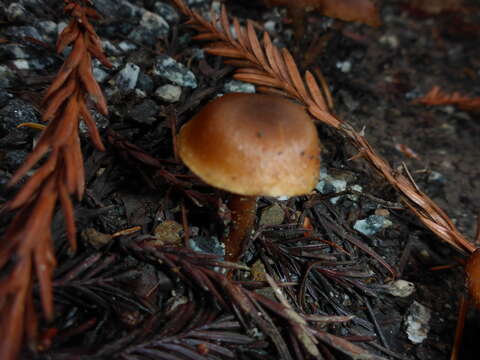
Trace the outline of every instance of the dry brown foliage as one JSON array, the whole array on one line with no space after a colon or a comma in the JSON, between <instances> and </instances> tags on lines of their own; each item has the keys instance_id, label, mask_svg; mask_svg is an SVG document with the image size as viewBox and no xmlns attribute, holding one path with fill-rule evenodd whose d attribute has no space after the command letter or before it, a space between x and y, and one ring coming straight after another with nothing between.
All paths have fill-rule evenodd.
<instances>
[{"instance_id":1,"label":"dry brown foliage","mask_svg":"<svg viewBox=\"0 0 480 360\"><path fill-rule=\"evenodd\" d=\"M434 86L427 94L422 97L416 99L412 102L416 104L431 105L455 105L459 108L466 111L476 112L480 112L480 97L475 97L473 98L465 95L461 95L458 91L451 94L449 94L441 90L439 86Z\"/></svg>"},{"instance_id":2,"label":"dry brown foliage","mask_svg":"<svg viewBox=\"0 0 480 360\"><path fill-rule=\"evenodd\" d=\"M301 9L302 11L311 10L318 12L322 15L350 22L358 22L372 26L378 26L381 24L378 10L374 3L370 0L263 0L267 6L286 6L293 10L294 14L296 9Z\"/></svg>"},{"instance_id":3,"label":"dry brown foliage","mask_svg":"<svg viewBox=\"0 0 480 360\"><path fill-rule=\"evenodd\" d=\"M65 219L67 233L72 251L76 249L76 229L71 195L81 200L84 190L84 170L78 130L79 121L83 120L87 124L92 142L100 150L104 150L95 122L88 108L88 96L92 99L98 111L103 114L107 115L107 105L99 86L93 77L91 60L94 56L106 66L111 66L102 51L101 43L88 18L96 19L100 16L84 2L66 1L64 11L72 17L68 26L64 29L57 42L57 50L60 54L70 44L72 49L56 77L44 96L42 120L48 123L33 151L11 179L8 186L16 184L48 154L48 157L27 181L15 198L7 204L7 210L17 211L0 245L0 269L6 273L0 282L0 358L7 360L14 359L18 354L24 336L34 351L36 346L37 319L32 298L34 280L38 281L42 307L45 318L49 321L54 317L51 276L56 264L52 241L51 224L57 202L61 205Z\"/></svg>"},{"instance_id":4,"label":"dry brown foliage","mask_svg":"<svg viewBox=\"0 0 480 360\"><path fill-rule=\"evenodd\" d=\"M294 99L304 104L310 113L315 119L336 129L358 150L360 155L368 161L375 170L379 173L400 192L402 200L409 209L418 216L419 220L439 237L461 252L472 253L476 248L457 229L450 218L438 205L419 189L409 174L406 168L401 172L392 169L388 163L376 153L365 137L345 121L332 114L326 104L325 97L311 72L307 71L302 76L290 52L286 49L280 49L273 45L268 33L264 33L261 42L258 38L252 22L248 21L246 28L241 27L236 17L232 19L235 36L230 29L230 22L225 8L222 8L220 20L210 22L194 11L188 8L182 0L172 0L182 13L188 17L187 23L200 33L196 36L196 40L206 40L211 42L203 48L209 53L227 58L226 62L238 68L234 76L236 79L256 84L258 91L283 95Z\"/></svg>"}]
</instances>

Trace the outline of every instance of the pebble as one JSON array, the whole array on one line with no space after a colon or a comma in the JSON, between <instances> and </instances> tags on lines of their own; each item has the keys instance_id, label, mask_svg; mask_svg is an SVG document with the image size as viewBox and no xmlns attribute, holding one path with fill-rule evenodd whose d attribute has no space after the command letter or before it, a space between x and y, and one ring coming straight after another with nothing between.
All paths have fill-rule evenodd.
<instances>
[{"instance_id":1,"label":"pebble","mask_svg":"<svg viewBox=\"0 0 480 360\"><path fill-rule=\"evenodd\" d=\"M113 18L117 18L122 17L131 20L140 17L143 11L146 11L141 8L133 4L126 0L95 0L95 7L103 16L107 16Z\"/></svg>"},{"instance_id":2,"label":"pebble","mask_svg":"<svg viewBox=\"0 0 480 360\"><path fill-rule=\"evenodd\" d=\"M115 82L121 91L126 91L134 89L137 83L138 78L140 71L140 67L135 64L131 63L127 63L121 71L117 75Z\"/></svg>"},{"instance_id":3,"label":"pebble","mask_svg":"<svg viewBox=\"0 0 480 360\"><path fill-rule=\"evenodd\" d=\"M0 88L7 88L12 87L16 77L15 73L8 67L4 65L0 65Z\"/></svg>"},{"instance_id":4,"label":"pebble","mask_svg":"<svg viewBox=\"0 0 480 360\"><path fill-rule=\"evenodd\" d=\"M167 21L171 23L175 23L179 22L180 18L177 11L171 6L170 5L163 2L157 1L154 5L154 11L161 16Z\"/></svg>"},{"instance_id":5,"label":"pebble","mask_svg":"<svg viewBox=\"0 0 480 360\"><path fill-rule=\"evenodd\" d=\"M206 0L186 0L184 1L188 4L186 5L199 5L203 4Z\"/></svg>"},{"instance_id":6,"label":"pebble","mask_svg":"<svg viewBox=\"0 0 480 360\"><path fill-rule=\"evenodd\" d=\"M240 92L241 93L255 93L256 91L255 87L253 84L244 82L237 80L233 80L226 82L224 85L223 91L226 93Z\"/></svg>"},{"instance_id":7,"label":"pebble","mask_svg":"<svg viewBox=\"0 0 480 360\"><path fill-rule=\"evenodd\" d=\"M429 322L431 317L431 313L429 309L423 305L415 301L414 301L407 311L407 315L404 322L408 338L412 343L419 344L423 342L427 338L430 328Z\"/></svg>"},{"instance_id":8,"label":"pebble","mask_svg":"<svg viewBox=\"0 0 480 360\"><path fill-rule=\"evenodd\" d=\"M394 49L398 48L399 44L399 40L397 36L392 34L385 34L379 38L379 42L382 44L388 45L390 48Z\"/></svg>"},{"instance_id":9,"label":"pebble","mask_svg":"<svg viewBox=\"0 0 480 360\"><path fill-rule=\"evenodd\" d=\"M29 21L30 15L22 4L17 2L13 2L6 8L5 13L9 22L21 22L26 23Z\"/></svg>"},{"instance_id":10,"label":"pebble","mask_svg":"<svg viewBox=\"0 0 480 360\"><path fill-rule=\"evenodd\" d=\"M347 60L345 61L340 61L336 63L336 67L339 69L344 73L346 73L350 71L352 66L351 62Z\"/></svg>"},{"instance_id":11,"label":"pebble","mask_svg":"<svg viewBox=\"0 0 480 360\"><path fill-rule=\"evenodd\" d=\"M105 54L110 56L113 55L119 55L121 52L117 46L108 40L102 40L102 47L104 51Z\"/></svg>"},{"instance_id":12,"label":"pebble","mask_svg":"<svg viewBox=\"0 0 480 360\"><path fill-rule=\"evenodd\" d=\"M212 254L222 256L222 258L225 254L225 249L224 244L220 242L216 236L208 237L202 237L200 236L189 239L189 247L195 252Z\"/></svg>"},{"instance_id":13,"label":"pebble","mask_svg":"<svg viewBox=\"0 0 480 360\"><path fill-rule=\"evenodd\" d=\"M322 194L328 194L340 192L346 190L347 185L347 181L340 177L337 178L330 175L328 173L325 169L321 169L320 174L320 180L317 184L315 188ZM336 204L341 197L335 197L330 199L331 204Z\"/></svg>"},{"instance_id":14,"label":"pebble","mask_svg":"<svg viewBox=\"0 0 480 360\"><path fill-rule=\"evenodd\" d=\"M354 229L367 236L371 236L388 227L392 225L391 221L382 216L376 215L371 215L365 219L359 220L354 224Z\"/></svg>"},{"instance_id":15,"label":"pebble","mask_svg":"<svg viewBox=\"0 0 480 360\"><path fill-rule=\"evenodd\" d=\"M169 26L165 19L159 15L155 13L149 11L145 11L142 16L139 26L134 29L129 35L128 38L134 41L152 46L154 46L158 38L164 38L168 36L169 30Z\"/></svg>"},{"instance_id":16,"label":"pebble","mask_svg":"<svg viewBox=\"0 0 480 360\"><path fill-rule=\"evenodd\" d=\"M42 38L40 34L36 28L32 26L14 26L7 28L3 34L13 38L17 40L21 40L26 37L31 37L37 39L42 39Z\"/></svg>"},{"instance_id":17,"label":"pebble","mask_svg":"<svg viewBox=\"0 0 480 360\"><path fill-rule=\"evenodd\" d=\"M167 84L157 88L154 95L161 100L171 103L177 102L180 99L182 91L181 87L173 85Z\"/></svg>"},{"instance_id":18,"label":"pebble","mask_svg":"<svg viewBox=\"0 0 480 360\"><path fill-rule=\"evenodd\" d=\"M46 21L42 21L38 22L37 27L39 30L43 35L43 40L49 43L55 43L58 32L58 24L50 20L44 20Z\"/></svg>"},{"instance_id":19,"label":"pebble","mask_svg":"<svg viewBox=\"0 0 480 360\"><path fill-rule=\"evenodd\" d=\"M176 61L172 58L166 55L161 55L156 58L154 67L153 74L161 78L169 81L177 85L185 87L196 88L197 86L197 82L195 77L193 73L189 70L182 64Z\"/></svg>"},{"instance_id":20,"label":"pebble","mask_svg":"<svg viewBox=\"0 0 480 360\"><path fill-rule=\"evenodd\" d=\"M28 70L30 69L30 65L29 65L27 60L19 59L21 60L14 60L16 61L12 62L13 66L14 66L19 70Z\"/></svg>"},{"instance_id":21,"label":"pebble","mask_svg":"<svg viewBox=\"0 0 480 360\"><path fill-rule=\"evenodd\" d=\"M138 47L137 45L129 41L125 40L117 44L118 48L119 49L123 52L129 52L137 49Z\"/></svg>"},{"instance_id":22,"label":"pebble","mask_svg":"<svg viewBox=\"0 0 480 360\"><path fill-rule=\"evenodd\" d=\"M99 232L99 231L93 228L88 228L83 231L82 231L80 235L83 241L87 242L88 243L94 247L95 249L99 249L110 243L113 238L112 235L107 234Z\"/></svg>"},{"instance_id":23,"label":"pebble","mask_svg":"<svg viewBox=\"0 0 480 360\"><path fill-rule=\"evenodd\" d=\"M154 232L154 236L156 239L155 244L161 246L165 245L180 246L182 245L183 241L181 234L183 230L183 226L176 222L172 220L166 220L160 224L155 227Z\"/></svg>"},{"instance_id":24,"label":"pebble","mask_svg":"<svg viewBox=\"0 0 480 360\"><path fill-rule=\"evenodd\" d=\"M361 193L363 190L362 186L357 184L350 186L350 189ZM355 194L349 194L348 193L347 198L353 201L358 201L359 195Z\"/></svg>"},{"instance_id":25,"label":"pebble","mask_svg":"<svg viewBox=\"0 0 480 360\"><path fill-rule=\"evenodd\" d=\"M8 44L0 45L0 57L4 58L5 59L29 59L31 56L31 54L25 51L23 46L17 44L13 44L12 43Z\"/></svg>"},{"instance_id":26,"label":"pebble","mask_svg":"<svg viewBox=\"0 0 480 360\"><path fill-rule=\"evenodd\" d=\"M444 184L447 182L445 177L444 176L444 175L439 172L435 171L430 171L430 172L427 179L430 182L432 182L440 184Z\"/></svg>"},{"instance_id":27,"label":"pebble","mask_svg":"<svg viewBox=\"0 0 480 360\"><path fill-rule=\"evenodd\" d=\"M261 213L259 222L259 226L279 225L283 223L285 215L284 211L280 205L276 203L274 203L274 204L267 207L262 210Z\"/></svg>"},{"instance_id":28,"label":"pebble","mask_svg":"<svg viewBox=\"0 0 480 360\"><path fill-rule=\"evenodd\" d=\"M392 295L398 297L407 297L411 295L415 291L415 287L413 283L400 279L399 279L387 285L387 292Z\"/></svg>"},{"instance_id":29,"label":"pebble","mask_svg":"<svg viewBox=\"0 0 480 360\"><path fill-rule=\"evenodd\" d=\"M103 82L108 78L109 74L101 68L97 66L94 65L93 68L92 72L95 79L98 83L102 83Z\"/></svg>"}]
</instances>

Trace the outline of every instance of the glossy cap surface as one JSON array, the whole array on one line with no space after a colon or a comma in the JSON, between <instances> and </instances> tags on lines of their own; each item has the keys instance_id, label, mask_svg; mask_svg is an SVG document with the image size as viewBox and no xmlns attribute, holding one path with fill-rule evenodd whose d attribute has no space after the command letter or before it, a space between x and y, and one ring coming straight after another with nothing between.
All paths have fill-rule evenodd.
<instances>
[{"instance_id":1,"label":"glossy cap surface","mask_svg":"<svg viewBox=\"0 0 480 360\"><path fill-rule=\"evenodd\" d=\"M317 183L320 165L320 145L316 129L305 108L279 96L235 93L226 95L209 103L186 124L181 129L178 138L178 149L180 157L189 168L207 184L236 194L258 196L291 196L309 193Z\"/></svg>"}]
</instances>

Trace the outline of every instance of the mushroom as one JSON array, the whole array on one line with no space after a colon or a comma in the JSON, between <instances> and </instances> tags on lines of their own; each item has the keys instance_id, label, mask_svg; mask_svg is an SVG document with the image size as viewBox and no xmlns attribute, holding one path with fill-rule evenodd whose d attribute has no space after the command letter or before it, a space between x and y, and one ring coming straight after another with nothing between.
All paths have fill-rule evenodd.
<instances>
[{"instance_id":1,"label":"mushroom","mask_svg":"<svg viewBox=\"0 0 480 360\"><path fill-rule=\"evenodd\" d=\"M228 203L232 220L229 232L224 239L227 261L237 261L242 252L245 240L252 229L255 218L257 196L294 196L309 193L317 183L320 165L320 145L316 129L305 108L283 97L270 95L256 94L232 93L216 99L208 104L180 129L178 140L178 152L180 157L190 170L206 183L214 187L230 192Z\"/></svg>"}]
</instances>

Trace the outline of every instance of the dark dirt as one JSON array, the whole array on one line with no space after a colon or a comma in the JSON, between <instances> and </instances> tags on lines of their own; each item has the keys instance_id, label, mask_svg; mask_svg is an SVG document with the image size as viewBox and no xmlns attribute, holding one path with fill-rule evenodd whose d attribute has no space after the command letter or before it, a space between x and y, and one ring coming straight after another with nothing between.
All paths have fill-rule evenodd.
<instances>
[{"instance_id":1,"label":"dark dirt","mask_svg":"<svg viewBox=\"0 0 480 360\"><path fill-rule=\"evenodd\" d=\"M476 230L476 217L480 212L480 162L480 115L462 111L452 106L432 107L412 104L412 100L425 94L436 84L448 91L479 96L480 57L479 32L471 32L480 19L451 13L421 16L404 1L385 1L381 9L383 24L379 29L356 24L338 24L311 12L307 17L306 38L298 43L294 38L284 10L265 9L246 1L229 1L231 13L242 18L249 16L261 24L270 18L277 22L275 40L290 47L300 65L307 59L311 69L318 67L326 78L333 96L336 114L359 130L363 128L370 143L395 169L405 163L418 185L449 214L463 234L472 240ZM157 41L154 47L143 46L125 57L148 74L156 55L166 52L189 67L200 84L194 91L183 87L180 102L169 105L153 97L151 85L146 84L146 100L132 92L125 94L106 94L111 110L108 127L116 133L103 133L109 144L106 154L97 153L85 140L85 163L87 174L87 195L75 210L79 229L93 228L106 235L134 226L142 226L140 238L153 233L156 226L170 219L182 224L182 208L186 209L191 235L205 237L220 236L223 230L221 201L225 201L226 195L212 190L194 178L173 158L171 128L176 115L178 127L219 92L231 77L232 69L213 56L207 56L205 61L193 61L189 52L194 43L184 43L194 33L185 26L174 26L176 34ZM368 296L368 301L390 348L401 359L449 359L455 329L460 296L465 293L463 272L459 266L447 270L431 271L431 267L458 263L459 255L419 223L408 211L388 209L392 226L371 237L361 235L353 230L353 223L370 215L384 203L364 197L353 200L343 198L334 207L328 199L317 196L282 202L273 199L260 199L258 215L269 205L279 202L286 215L283 224L297 223L305 216L309 217L316 231L328 240L337 242L356 255L341 260L356 262L351 270L375 273L353 290L342 291L329 285L341 305L321 305L311 295L322 293L312 289L303 308L307 311L340 315L345 310L367 320L369 331L358 324L330 328L337 335L379 335L371 325L374 317L366 310L362 286L377 293L378 297ZM56 290L59 317L55 324L60 334L47 357L58 360L72 349L78 354L80 348L99 349L98 338L110 344L137 326L151 326L146 319L149 311L165 311L176 298L175 293L197 298L185 283L154 268L151 261L143 261L127 249L128 237L101 247L103 270L113 264L117 270L138 267L144 271L140 280L127 279L122 283L126 293L117 306L97 305L94 294L80 292L81 283ZM318 126L325 148L321 161L329 173L347 177L349 185L360 184L364 193L389 202L399 201L397 194L361 160L347 161L354 154L350 146L329 128ZM31 148L35 130L12 130L15 124L0 125L0 173L2 186ZM294 281L299 279L287 271L291 267L273 264L276 244L293 235L273 226L260 244L251 244L244 259L250 267L261 258L269 274L276 274L279 280ZM368 255L346 242L338 228L366 244L399 272L399 277L415 284L415 293L406 299L383 294L376 286L390 280L391 274ZM6 91L37 109L39 95L61 63L57 58L55 63L40 72L18 72L28 83L17 82ZM414 300L431 310L430 330L426 340L417 346L408 340L403 325L406 312ZM466 325L461 359L475 359L479 317L471 310ZM59 269L56 279L61 279L77 260L69 258L63 244L64 237L61 217L57 216L54 225L58 247ZM128 34L129 19L111 18L106 14L106 21L96 26L100 37L116 43L126 36L111 31L112 24L120 24ZM186 196L162 172L185 175L177 179L193 182L195 194ZM160 162L161 170L147 165L145 158L132 158L127 140ZM97 241L83 234L78 258L84 260L96 253L92 245ZM36 15L58 20L61 10L51 3L48 11ZM323 42L313 61L311 42L316 39ZM417 155L413 159L397 149L401 144L409 148ZM87 331L61 335L84 323ZM75 294L95 305L87 306L75 302ZM298 276L303 277L306 263L298 260ZM153 6L151 1L131 1L148 9ZM167 242L181 242L181 237L171 233ZM37 53L51 55L49 49L36 48ZM2 202L14 193L1 191ZM205 206L198 208L191 200L192 196ZM10 114L2 99L2 115ZM96 319L98 325L87 327L90 319ZM152 301L151 294L157 287L161 289ZM251 353L243 352L241 358L254 358ZM129 301L131 294L143 301ZM459 15L466 26L457 25ZM257 358L273 357L267 352ZM8 221L3 218L2 230Z\"/></svg>"}]
</instances>

